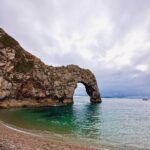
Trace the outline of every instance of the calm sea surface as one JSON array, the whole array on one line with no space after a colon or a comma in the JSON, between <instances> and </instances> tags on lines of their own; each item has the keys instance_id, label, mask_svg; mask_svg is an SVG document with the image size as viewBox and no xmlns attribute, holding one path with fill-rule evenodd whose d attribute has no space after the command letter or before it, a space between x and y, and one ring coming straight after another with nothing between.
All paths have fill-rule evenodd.
<instances>
[{"instance_id":1,"label":"calm sea surface","mask_svg":"<svg viewBox=\"0 0 150 150\"><path fill-rule=\"evenodd\" d=\"M100 104L91 104L89 98L90 97L74 97L74 105L70 106L47 107L35 108L25 108L0 110L0 119L5 122L12 125L16 126L20 128L30 129L39 131L44 134L49 135L55 134L59 137L64 137L85 143L93 145L97 147L106 147L109 149L137 149L150 150L150 101L143 101L140 99L103 99L103 102Z\"/></svg>"}]
</instances>

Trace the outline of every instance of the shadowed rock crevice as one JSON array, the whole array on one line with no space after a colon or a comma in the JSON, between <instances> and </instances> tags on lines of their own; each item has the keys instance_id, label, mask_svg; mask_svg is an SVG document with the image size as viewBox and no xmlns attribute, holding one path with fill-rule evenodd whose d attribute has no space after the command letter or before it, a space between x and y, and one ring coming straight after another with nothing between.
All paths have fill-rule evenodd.
<instances>
[{"instance_id":1,"label":"shadowed rock crevice","mask_svg":"<svg viewBox=\"0 0 150 150\"><path fill-rule=\"evenodd\" d=\"M81 68L76 65L72 65L57 67L50 66L46 65L38 58L34 56L26 51L20 46L18 42L11 37L2 29L0 29L0 100L0 107L17 107L34 105L36 103L35 105L47 105L55 103L62 103L69 104L73 103L73 97L74 91L77 85L77 83L81 83L85 86L87 93L90 97L91 102L101 102L100 95L95 76L90 70Z\"/></svg>"}]
</instances>

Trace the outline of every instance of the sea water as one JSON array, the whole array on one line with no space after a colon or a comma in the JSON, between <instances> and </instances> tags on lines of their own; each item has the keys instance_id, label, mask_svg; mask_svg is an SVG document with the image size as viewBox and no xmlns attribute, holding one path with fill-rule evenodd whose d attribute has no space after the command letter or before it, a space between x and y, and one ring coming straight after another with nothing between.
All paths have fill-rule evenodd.
<instances>
[{"instance_id":1,"label":"sea water","mask_svg":"<svg viewBox=\"0 0 150 150\"><path fill-rule=\"evenodd\" d=\"M90 103L89 97L83 96L74 97L74 104L66 106L59 106L55 107L53 106L49 107L29 108L24 108L10 109L0 110L0 119L5 122L14 126L31 130L35 130L52 135L52 133L61 137L70 137L67 139L73 139L81 142L86 143L93 145L97 147L106 147L109 149L137 149L150 150L150 101L144 101L141 99L133 99L103 98L103 102L100 104L94 104Z\"/></svg>"}]
</instances>

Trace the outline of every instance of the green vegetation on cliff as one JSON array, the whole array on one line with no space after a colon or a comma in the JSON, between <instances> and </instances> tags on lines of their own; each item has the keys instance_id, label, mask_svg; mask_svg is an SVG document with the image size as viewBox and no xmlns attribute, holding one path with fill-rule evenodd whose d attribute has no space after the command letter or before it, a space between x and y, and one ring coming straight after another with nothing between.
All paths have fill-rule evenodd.
<instances>
[{"instance_id":1,"label":"green vegetation on cliff","mask_svg":"<svg viewBox=\"0 0 150 150\"><path fill-rule=\"evenodd\" d=\"M17 72L21 72L25 73L31 71L34 67L34 62L31 60L26 58L24 54L22 53L22 49L21 48L17 48L16 50L15 57L17 61L18 59L18 61L15 66L16 67L14 67Z\"/></svg>"}]
</instances>

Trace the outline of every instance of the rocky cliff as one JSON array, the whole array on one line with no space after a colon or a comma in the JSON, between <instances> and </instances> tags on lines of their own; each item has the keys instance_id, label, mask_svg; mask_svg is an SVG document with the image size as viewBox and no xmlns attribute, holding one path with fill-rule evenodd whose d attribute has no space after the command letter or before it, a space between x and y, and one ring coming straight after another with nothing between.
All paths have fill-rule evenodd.
<instances>
[{"instance_id":1,"label":"rocky cliff","mask_svg":"<svg viewBox=\"0 0 150 150\"><path fill-rule=\"evenodd\" d=\"M56 103L66 103L68 104L73 103L73 97L74 91L76 87L78 82L83 83L90 98L91 102L101 102L100 94L95 77L91 71L87 69L83 69L75 65L69 65L65 67L64 66L60 67L55 67L46 65L38 58L29 53L22 48L17 41L7 34L4 30L0 28L0 107L3 108L15 107L32 106L38 105L39 106L48 105Z\"/></svg>"}]
</instances>

